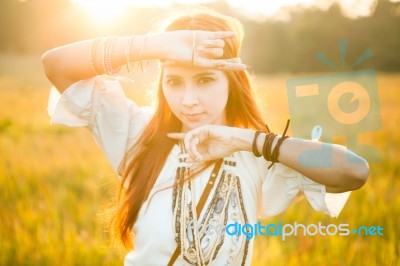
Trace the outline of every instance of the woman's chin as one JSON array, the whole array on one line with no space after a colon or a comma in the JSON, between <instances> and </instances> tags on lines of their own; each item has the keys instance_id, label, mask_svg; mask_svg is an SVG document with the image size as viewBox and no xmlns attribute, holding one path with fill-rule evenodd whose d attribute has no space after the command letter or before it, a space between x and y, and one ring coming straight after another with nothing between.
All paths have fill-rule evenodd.
<instances>
[{"instance_id":1,"label":"woman's chin","mask_svg":"<svg viewBox=\"0 0 400 266\"><path fill-rule=\"evenodd\" d=\"M182 126L183 132L186 132L192 130L201 126L205 125L207 123L203 123L197 122L198 123L191 122L193 123L183 123L183 128Z\"/></svg>"}]
</instances>

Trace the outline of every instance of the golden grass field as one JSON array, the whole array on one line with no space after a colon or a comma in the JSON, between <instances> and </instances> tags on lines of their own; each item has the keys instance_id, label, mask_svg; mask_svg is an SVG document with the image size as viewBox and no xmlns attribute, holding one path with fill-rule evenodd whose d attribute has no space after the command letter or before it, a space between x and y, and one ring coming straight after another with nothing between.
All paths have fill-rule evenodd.
<instances>
[{"instance_id":1,"label":"golden grass field","mask_svg":"<svg viewBox=\"0 0 400 266\"><path fill-rule=\"evenodd\" d=\"M39 56L0 55L0 265L122 265L125 251L120 245L111 242L107 230L106 211L115 201L117 180L112 170L87 130L69 128L62 126L49 126L49 119L46 111L48 92L50 85L42 73ZM351 227L380 225L384 230L384 236L303 236L291 236L285 242L276 237L256 237L253 265L400 265L400 153L399 149L400 135L398 129L400 118L400 74L389 74L379 73L378 80L382 125L382 130L362 135L364 140L381 151L382 161L371 164L370 178L364 188L353 192L339 218L331 218L323 214L315 212L305 200L295 203L283 214L265 221L267 223L294 223L312 224L347 223ZM255 77L255 81L265 112L274 131L281 131L289 115L285 92L286 80L294 75L282 74ZM143 103L145 93L134 86L128 88L130 95L139 98L138 102Z\"/></svg>"}]
</instances>

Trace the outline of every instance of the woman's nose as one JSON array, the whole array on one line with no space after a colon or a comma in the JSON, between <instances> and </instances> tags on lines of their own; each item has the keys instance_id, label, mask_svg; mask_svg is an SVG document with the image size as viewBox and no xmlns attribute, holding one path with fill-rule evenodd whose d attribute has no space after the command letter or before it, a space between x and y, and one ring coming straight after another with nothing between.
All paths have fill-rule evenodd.
<instances>
[{"instance_id":1,"label":"woman's nose","mask_svg":"<svg viewBox=\"0 0 400 266\"><path fill-rule=\"evenodd\" d=\"M185 88L182 100L182 104L187 107L190 107L194 105L198 104L198 98L197 94L194 89L190 88Z\"/></svg>"}]
</instances>

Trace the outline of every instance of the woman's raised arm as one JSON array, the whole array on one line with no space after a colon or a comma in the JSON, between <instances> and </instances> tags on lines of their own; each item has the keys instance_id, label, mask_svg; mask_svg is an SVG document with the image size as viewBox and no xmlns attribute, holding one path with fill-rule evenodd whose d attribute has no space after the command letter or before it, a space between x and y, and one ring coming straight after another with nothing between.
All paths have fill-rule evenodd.
<instances>
[{"instance_id":1,"label":"woman's raised arm","mask_svg":"<svg viewBox=\"0 0 400 266\"><path fill-rule=\"evenodd\" d=\"M69 44L47 51L42 57L42 62L45 74L52 83L61 93L73 83L80 80L81 80L90 78L98 74L91 68L91 61L97 60L91 57L92 50L96 41L97 40L87 40ZM125 56L122 48L125 44L127 37L118 37L114 42L114 44L111 55L112 55L112 64L114 68L123 64Z\"/></svg>"},{"instance_id":2,"label":"woman's raised arm","mask_svg":"<svg viewBox=\"0 0 400 266\"><path fill-rule=\"evenodd\" d=\"M309 140L290 138L281 143L279 155L279 162L297 171L318 183L326 185L327 192L335 193L358 189L363 186L367 179L369 174L369 167L366 160L340 145L316 142ZM184 140L186 150L193 160L213 160L227 156L236 151L252 151L256 150L261 155L263 152L266 133L261 133L257 139L257 142L253 144L255 134L255 130L215 125L207 125L197 128L186 133L171 133L167 135L172 138ZM280 137L276 137L271 144L271 151L275 147Z\"/></svg>"},{"instance_id":3,"label":"woman's raised arm","mask_svg":"<svg viewBox=\"0 0 400 266\"><path fill-rule=\"evenodd\" d=\"M115 72L122 66L136 61L158 59L171 63L188 64L203 67L215 67L225 69L242 70L246 68L243 64L226 61L219 58L223 55L224 39L234 37L234 32L228 32L187 31L188 30L167 32L151 35L110 37L81 41L55 48L44 53L42 60L45 73L48 78L61 93L73 83L80 80L87 79L99 74L111 74Z\"/></svg>"}]
</instances>

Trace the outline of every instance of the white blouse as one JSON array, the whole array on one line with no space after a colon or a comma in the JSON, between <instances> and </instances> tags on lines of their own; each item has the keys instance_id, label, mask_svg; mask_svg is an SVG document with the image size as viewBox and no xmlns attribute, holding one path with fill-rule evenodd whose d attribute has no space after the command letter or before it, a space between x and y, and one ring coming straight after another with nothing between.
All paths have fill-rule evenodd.
<instances>
[{"instance_id":1,"label":"white blouse","mask_svg":"<svg viewBox=\"0 0 400 266\"><path fill-rule=\"evenodd\" d=\"M103 76L99 76L94 78L80 81L72 85L61 95L55 88L51 89L48 109L52 124L62 124L73 127L86 127L91 131L96 141L102 149L116 172L123 157L128 150L138 137L151 118L152 114L150 108L137 108L136 104L125 96L122 87L117 79ZM315 182L295 171L277 162L271 169L267 169L270 163L261 158L257 158L250 152L242 151L232 155L237 164L235 174L239 177L243 198L244 207L250 224L255 224L258 220L278 214L286 210L289 205L300 191L304 193L313 208L335 217L339 215L349 196L350 192L335 194L326 193L325 186ZM173 223L172 196L172 188L163 189L173 184L178 163L177 156L180 152L180 148L175 144L150 194L149 199L143 205L133 229L134 235L134 249L127 254L124 265L166 265L177 246L175 239L175 228ZM212 265L240 265L241 256L234 257L232 243L227 235ZM193 202L197 203L213 169L209 168L195 178L193 190ZM251 265L253 239L249 241L248 250L244 265ZM174 265L189 265L180 255ZM207 209L207 201L202 213Z\"/></svg>"}]
</instances>

